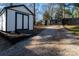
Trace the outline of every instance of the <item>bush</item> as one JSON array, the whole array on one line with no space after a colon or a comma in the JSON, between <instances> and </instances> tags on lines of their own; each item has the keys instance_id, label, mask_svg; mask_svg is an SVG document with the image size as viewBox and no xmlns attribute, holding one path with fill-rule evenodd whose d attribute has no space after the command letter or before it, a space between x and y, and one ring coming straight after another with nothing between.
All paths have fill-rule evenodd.
<instances>
[{"instance_id":1,"label":"bush","mask_svg":"<svg viewBox=\"0 0 79 59\"><path fill-rule=\"evenodd\" d=\"M40 21L35 24L38 26L43 26L42 22Z\"/></svg>"}]
</instances>

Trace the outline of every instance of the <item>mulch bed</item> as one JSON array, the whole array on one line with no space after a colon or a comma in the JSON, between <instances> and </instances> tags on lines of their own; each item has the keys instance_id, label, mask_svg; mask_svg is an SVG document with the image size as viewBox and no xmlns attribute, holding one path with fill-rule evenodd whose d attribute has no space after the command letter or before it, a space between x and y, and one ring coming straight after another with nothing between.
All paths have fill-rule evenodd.
<instances>
[{"instance_id":1,"label":"mulch bed","mask_svg":"<svg viewBox=\"0 0 79 59\"><path fill-rule=\"evenodd\" d=\"M28 38L37 34L37 33L30 34L20 33L19 34L15 33L11 34L13 33L0 32L0 36L6 40L13 44L24 39L24 38Z\"/></svg>"},{"instance_id":2,"label":"mulch bed","mask_svg":"<svg viewBox=\"0 0 79 59\"><path fill-rule=\"evenodd\" d=\"M8 41L12 44L16 44L14 43L21 41L25 39L27 39L38 34L39 33L45 29L41 28L36 28L38 27L34 28L34 30L29 33L27 33L28 31L25 33L20 33L22 32L18 33L19 32L15 33L4 32L0 32L0 37Z\"/></svg>"}]
</instances>

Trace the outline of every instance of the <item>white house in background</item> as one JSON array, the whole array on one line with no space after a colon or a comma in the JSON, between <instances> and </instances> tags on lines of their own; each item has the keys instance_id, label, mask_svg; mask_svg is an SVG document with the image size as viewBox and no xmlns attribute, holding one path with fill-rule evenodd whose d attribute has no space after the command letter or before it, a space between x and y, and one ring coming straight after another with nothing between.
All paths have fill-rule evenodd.
<instances>
[{"instance_id":1,"label":"white house in background","mask_svg":"<svg viewBox=\"0 0 79 59\"><path fill-rule=\"evenodd\" d=\"M3 31L10 32L14 32L20 29L21 30L33 30L33 26L34 14L30 9L23 4L22 5L18 4L20 5L13 5L6 7L4 7L0 13L0 30Z\"/></svg>"}]
</instances>

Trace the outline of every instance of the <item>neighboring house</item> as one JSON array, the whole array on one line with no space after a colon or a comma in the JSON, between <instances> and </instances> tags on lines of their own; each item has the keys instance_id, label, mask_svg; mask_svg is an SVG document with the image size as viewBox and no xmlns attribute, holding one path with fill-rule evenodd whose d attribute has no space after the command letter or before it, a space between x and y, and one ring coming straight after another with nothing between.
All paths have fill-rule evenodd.
<instances>
[{"instance_id":1,"label":"neighboring house","mask_svg":"<svg viewBox=\"0 0 79 59\"><path fill-rule=\"evenodd\" d=\"M45 25L54 25L59 23L57 22L61 22L60 21L56 19L53 19L49 20L44 20L41 22Z\"/></svg>"},{"instance_id":2,"label":"neighboring house","mask_svg":"<svg viewBox=\"0 0 79 59\"><path fill-rule=\"evenodd\" d=\"M53 25L57 24L58 20L57 19L53 19L51 20L50 21L52 25Z\"/></svg>"},{"instance_id":3,"label":"neighboring house","mask_svg":"<svg viewBox=\"0 0 79 59\"><path fill-rule=\"evenodd\" d=\"M0 29L1 31L10 32L15 32L19 30L19 29L22 30L33 30L33 26L34 14L30 9L23 4L21 5L13 5L6 7L4 7L0 13Z\"/></svg>"},{"instance_id":4,"label":"neighboring house","mask_svg":"<svg viewBox=\"0 0 79 59\"><path fill-rule=\"evenodd\" d=\"M53 18L50 22L52 22L49 24L53 25L62 24L62 20L54 19Z\"/></svg>"},{"instance_id":5,"label":"neighboring house","mask_svg":"<svg viewBox=\"0 0 79 59\"><path fill-rule=\"evenodd\" d=\"M79 18L64 18L62 21L64 24L73 25L79 25Z\"/></svg>"}]
</instances>

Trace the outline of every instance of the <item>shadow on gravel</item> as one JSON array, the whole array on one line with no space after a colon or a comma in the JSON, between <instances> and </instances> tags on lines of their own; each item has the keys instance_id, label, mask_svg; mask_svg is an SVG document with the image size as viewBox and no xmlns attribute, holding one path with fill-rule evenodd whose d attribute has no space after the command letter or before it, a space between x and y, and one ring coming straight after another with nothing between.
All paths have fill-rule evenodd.
<instances>
[{"instance_id":1,"label":"shadow on gravel","mask_svg":"<svg viewBox=\"0 0 79 59\"><path fill-rule=\"evenodd\" d=\"M7 50L2 52L1 54L0 52L0 56L61 56L63 54L60 54L60 50L59 49L54 47L50 48L46 47L37 47L29 49L25 47L24 46L24 45L20 47L16 47L16 46Z\"/></svg>"},{"instance_id":2,"label":"shadow on gravel","mask_svg":"<svg viewBox=\"0 0 79 59\"><path fill-rule=\"evenodd\" d=\"M70 36L67 34L68 33L64 31L64 28L60 28L62 29L47 29L43 31L39 34L36 36L35 36L32 38L28 40L26 40L19 42L20 43L8 49L7 50L0 53L1 56L60 56L63 54L60 54L60 49L53 47L52 48L46 47L42 47L38 46L37 48L37 46L34 48L32 48L28 49L27 46L28 45L32 44L30 43L34 41L32 40L35 40L39 42L39 41L42 42L46 43L45 44L49 42L54 42L54 41L59 42L63 39L72 39L72 36ZM37 45L44 45L42 43L40 44ZM54 43L51 43L52 44ZM62 45L63 45L63 44L62 43ZM26 47L25 48L25 46L26 46ZM49 43L49 44L50 44L50 43Z\"/></svg>"},{"instance_id":3,"label":"shadow on gravel","mask_svg":"<svg viewBox=\"0 0 79 59\"><path fill-rule=\"evenodd\" d=\"M71 33L66 32L64 28L60 28L62 29L48 29L45 31L43 31L39 34L32 39L34 39L40 41L61 41L63 39L72 39L73 37Z\"/></svg>"},{"instance_id":4,"label":"shadow on gravel","mask_svg":"<svg viewBox=\"0 0 79 59\"><path fill-rule=\"evenodd\" d=\"M37 55L42 56L60 56L63 55L59 52L61 52L58 48L54 47L50 48L51 47L47 48L49 47L39 47L35 48L30 49L35 52Z\"/></svg>"}]
</instances>

